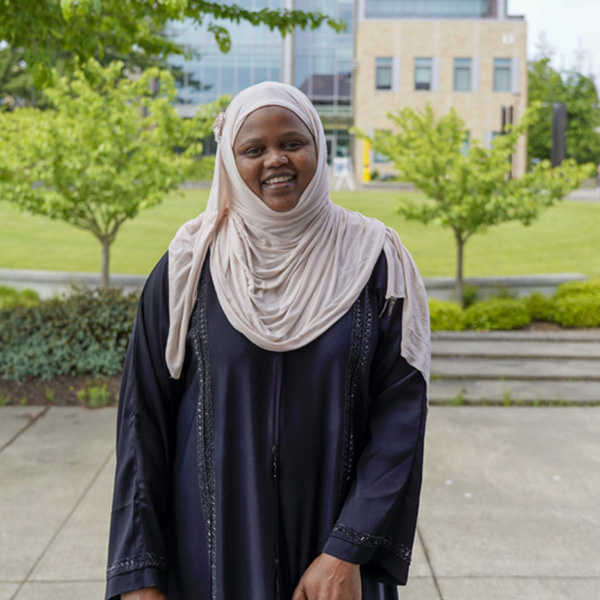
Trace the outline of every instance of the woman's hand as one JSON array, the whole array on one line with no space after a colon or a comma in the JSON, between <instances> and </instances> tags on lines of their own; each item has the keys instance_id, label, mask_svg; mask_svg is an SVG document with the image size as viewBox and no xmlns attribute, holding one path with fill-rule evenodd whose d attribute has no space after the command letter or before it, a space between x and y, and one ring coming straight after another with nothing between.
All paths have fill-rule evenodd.
<instances>
[{"instance_id":1,"label":"woman's hand","mask_svg":"<svg viewBox=\"0 0 600 600\"><path fill-rule=\"evenodd\" d=\"M146 588L126 593L121 595L121 600L167 600L166 596L159 590L154 587Z\"/></svg>"},{"instance_id":2,"label":"woman's hand","mask_svg":"<svg viewBox=\"0 0 600 600\"><path fill-rule=\"evenodd\" d=\"M313 561L301 578L291 600L361 600L362 593L361 589L360 566L350 563L327 554L323 553Z\"/></svg>"}]
</instances>

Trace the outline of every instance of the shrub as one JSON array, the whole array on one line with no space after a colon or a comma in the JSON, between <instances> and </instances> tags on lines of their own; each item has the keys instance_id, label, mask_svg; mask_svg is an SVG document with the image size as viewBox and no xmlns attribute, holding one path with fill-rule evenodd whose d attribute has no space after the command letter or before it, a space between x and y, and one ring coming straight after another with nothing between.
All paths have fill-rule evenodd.
<instances>
[{"instance_id":1,"label":"shrub","mask_svg":"<svg viewBox=\"0 0 600 600\"><path fill-rule=\"evenodd\" d=\"M574 293L570 295L560 297L554 302L553 320L557 323L565 327L574 327L578 328L589 327L600 327L600 291L594 294L590 293L584 294Z\"/></svg>"},{"instance_id":2,"label":"shrub","mask_svg":"<svg viewBox=\"0 0 600 600\"><path fill-rule=\"evenodd\" d=\"M433 298L429 300L429 306L431 329L432 331L446 330L455 331L464 329L463 316L463 311L457 303L440 301Z\"/></svg>"},{"instance_id":3,"label":"shrub","mask_svg":"<svg viewBox=\"0 0 600 600\"><path fill-rule=\"evenodd\" d=\"M574 281L562 284L558 287L554 297L557 300L562 298L579 296L593 294L591 295L600 294L600 279L592 279L594 280L582 281Z\"/></svg>"},{"instance_id":4,"label":"shrub","mask_svg":"<svg viewBox=\"0 0 600 600\"><path fill-rule=\"evenodd\" d=\"M524 302L521 300L502 298L491 298L477 303L467 308L464 313L464 318L465 326L470 329L499 330L509 330L522 328L531 321L529 314Z\"/></svg>"},{"instance_id":5,"label":"shrub","mask_svg":"<svg viewBox=\"0 0 600 600\"><path fill-rule=\"evenodd\" d=\"M525 304L531 319L533 320L546 321L554 321L554 312L555 304L553 298L542 294L538 292L534 292L529 296L524 299Z\"/></svg>"},{"instance_id":6,"label":"shrub","mask_svg":"<svg viewBox=\"0 0 600 600\"><path fill-rule=\"evenodd\" d=\"M0 310L6 308L17 306L36 306L39 302L39 296L34 290L26 289L19 292L14 288L6 286L0 286Z\"/></svg>"},{"instance_id":7,"label":"shrub","mask_svg":"<svg viewBox=\"0 0 600 600\"><path fill-rule=\"evenodd\" d=\"M33 307L17 307L0 310L0 377L11 380L23 381L29 377L36 377L46 380L62 375L74 375L111 376L120 372L128 340L135 316L137 298L133 296L124 297L118 290L111 289L104 292L85 290L79 290L67 299L54 299L42 302Z\"/></svg>"},{"instance_id":8,"label":"shrub","mask_svg":"<svg viewBox=\"0 0 600 600\"><path fill-rule=\"evenodd\" d=\"M480 298L480 292L479 287L468 284L464 284L463 287L462 302L463 300L463 307L466 308L472 305L477 302Z\"/></svg>"}]
</instances>

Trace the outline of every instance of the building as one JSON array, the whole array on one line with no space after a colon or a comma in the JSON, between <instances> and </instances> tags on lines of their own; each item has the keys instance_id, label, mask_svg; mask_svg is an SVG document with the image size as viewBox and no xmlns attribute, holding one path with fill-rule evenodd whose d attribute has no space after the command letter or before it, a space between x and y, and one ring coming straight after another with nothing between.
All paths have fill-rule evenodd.
<instances>
[{"instance_id":1,"label":"building","mask_svg":"<svg viewBox=\"0 0 600 600\"><path fill-rule=\"evenodd\" d=\"M223 23L231 32L232 48L228 54L221 54L207 26L174 23L166 33L188 51L188 58L175 57L170 62L182 72L178 85L178 108L182 116L192 116L196 105L211 102L223 94L232 94L252 84L271 79L293 84L305 92L313 102L324 123L330 161L334 156L352 156L357 181L368 181L375 171L382 175L394 171L387 159L374 153L364 141L353 138L349 130L353 125L368 133L391 128L387 113L406 106L422 109L428 102L440 116L453 106L467 124L470 139L487 144L502 131L502 121L518 120L526 106L526 24L522 17L508 17L503 0L237 0L237 4L250 9L295 9L324 12L346 23L346 31L338 35L325 26L313 31L297 31L285 38L267 28ZM514 158L513 171L517 175L525 171L525 144L522 140Z\"/></svg>"},{"instance_id":2,"label":"building","mask_svg":"<svg viewBox=\"0 0 600 600\"><path fill-rule=\"evenodd\" d=\"M391 129L387 113L406 106L421 109L429 102L436 114L443 115L453 106L466 124L470 139L489 145L493 137L501 133L503 121L518 121L527 105L526 26L524 18L508 18L503 2L494 0L361 0L359 4L356 43L357 67L355 71L354 122L356 127L371 134L378 130ZM385 157L376 155L362 140L357 140L355 147L355 173L358 180L368 180L375 169L381 174L392 172L392 167ZM513 172L517 176L525 172L526 160L526 140L520 140L513 162Z\"/></svg>"}]
</instances>

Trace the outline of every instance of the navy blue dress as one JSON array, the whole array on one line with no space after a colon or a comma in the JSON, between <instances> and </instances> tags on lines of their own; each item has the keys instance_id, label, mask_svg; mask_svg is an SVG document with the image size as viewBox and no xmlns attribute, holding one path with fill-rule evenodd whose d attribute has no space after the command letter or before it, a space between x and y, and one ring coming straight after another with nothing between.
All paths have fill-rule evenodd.
<instances>
[{"instance_id":1,"label":"navy blue dress","mask_svg":"<svg viewBox=\"0 0 600 600\"><path fill-rule=\"evenodd\" d=\"M382 254L365 289L345 316L312 343L295 351L275 352L260 349L230 325L219 304L206 260L187 340L186 359L180 381L169 378L164 356L168 327L167 254L152 272L143 292L125 364L118 416L117 466L111 527L106 599L116 598L124 592L156 585L172 600L289 600L303 572L322 551L361 565L363 600L397 599L396 586L406 584L416 524L421 483L426 412L426 388L423 376L400 356L402 302L385 305L386 263Z\"/></svg>"}]
</instances>

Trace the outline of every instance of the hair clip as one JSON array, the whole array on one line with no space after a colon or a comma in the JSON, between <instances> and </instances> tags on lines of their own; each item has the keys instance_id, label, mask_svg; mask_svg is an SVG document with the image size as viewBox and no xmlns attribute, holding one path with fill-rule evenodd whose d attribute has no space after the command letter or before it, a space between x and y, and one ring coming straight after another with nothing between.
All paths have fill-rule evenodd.
<instances>
[{"instance_id":1,"label":"hair clip","mask_svg":"<svg viewBox=\"0 0 600 600\"><path fill-rule=\"evenodd\" d=\"M222 133L225 121L225 112L220 112L217 116L215 120L212 128L214 135L215 141L219 144L222 138Z\"/></svg>"}]
</instances>

